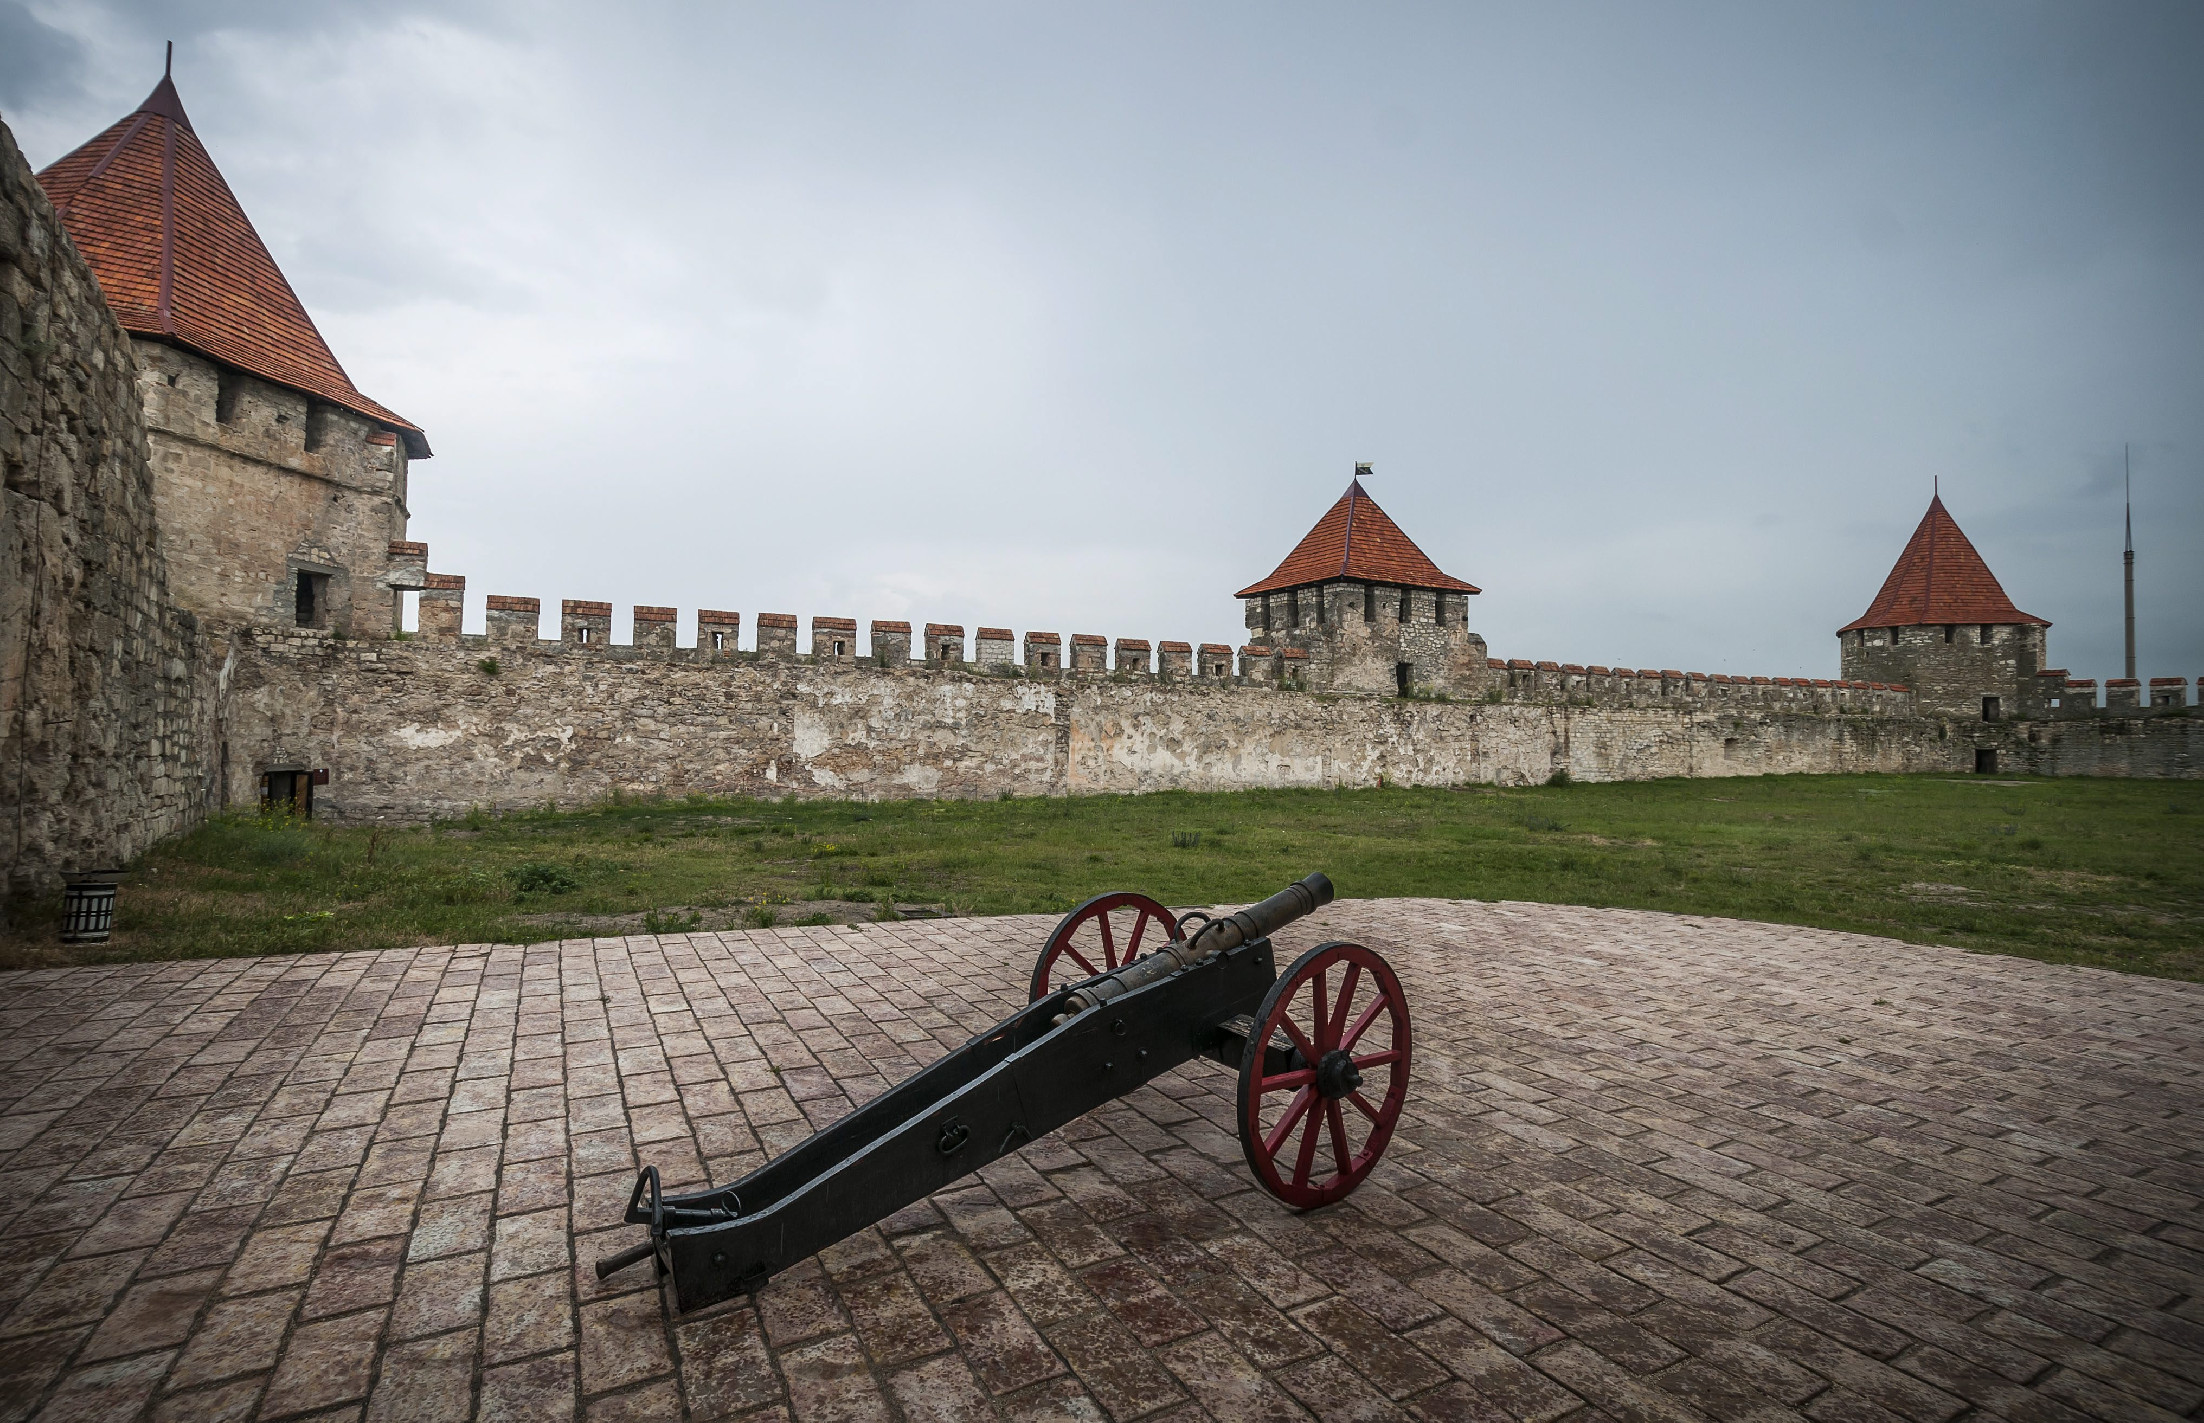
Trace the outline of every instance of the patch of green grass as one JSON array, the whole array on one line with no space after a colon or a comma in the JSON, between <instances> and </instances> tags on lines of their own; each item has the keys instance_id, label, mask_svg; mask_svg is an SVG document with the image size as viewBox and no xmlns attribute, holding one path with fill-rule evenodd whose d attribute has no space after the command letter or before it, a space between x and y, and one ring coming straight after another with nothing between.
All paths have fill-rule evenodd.
<instances>
[{"instance_id":1,"label":"patch of green grass","mask_svg":"<svg viewBox=\"0 0 2204 1423\"><path fill-rule=\"evenodd\" d=\"M424 943L541 941L570 934L554 916L641 914L666 905L757 905L750 922L771 921L770 904L805 900L945 904L965 913L1059 912L1104 889L1137 889L1176 905L1250 901L1313 869L1330 874L1345 897L1425 896L1620 906L1808 925L2190 979L2204 978L2203 783L2119 780L1861 776L1693 780L1498 788L1335 790L890 803L629 799L578 812L481 813L417 830L357 829L244 816L217 820L146 855L120 894L115 940L84 958L129 959L375 948ZM53 942L59 900L14 904L0 962L71 962Z\"/></svg>"}]
</instances>

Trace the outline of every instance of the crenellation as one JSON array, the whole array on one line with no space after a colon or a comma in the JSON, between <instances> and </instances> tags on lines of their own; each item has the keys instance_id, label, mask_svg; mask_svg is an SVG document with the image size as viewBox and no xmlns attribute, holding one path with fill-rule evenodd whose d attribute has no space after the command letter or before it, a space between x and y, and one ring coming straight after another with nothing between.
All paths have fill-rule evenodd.
<instances>
[{"instance_id":1,"label":"crenellation","mask_svg":"<svg viewBox=\"0 0 2204 1423\"><path fill-rule=\"evenodd\" d=\"M1201 674L1205 679L1229 680L1233 675L1233 650L1229 645L1205 643L1199 646L1199 655Z\"/></svg>"},{"instance_id":2,"label":"crenellation","mask_svg":"<svg viewBox=\"0 0 2204 1423\"><path fill-rule=\"evenodd\" d=\"M697 650L704 658L713 659L733 657L738 654L741 623L741 615L737 612L707 609L700 609L697 615Z\"/></svg>"},{"instance_id":3,"label":"crenellation","mask_svg":"<svg viewBox=\"0 0 2204 1423\"><path fill-rule=\"evenodd\" d=\"M1151 675L1151 643L1144 639L1121 638L1116 641L1114 651L1114 670L1117 674L1143 676Z\"/></svg>"},{"instance_id":4,"label":"crenellation","mask_svg":"<svg viewBox=\"0 0 2204 1423\"><path fill-rule=\"evenodd\" d=\"M541 603L540 598L508 595L491 595L486 599L485 632L487 642L502 647L532 648L540 639Z\"/></svg>"},{"instance_id":5,"label":"crenellation","mask_svg":"<svg viewBox=\"0 0 2204 1423\"><path fill-rule=\"evenodd\" d=\"M455 642L461 635L466 580L464 576L426 572L418 604L418 635L424 639Z\"/></svg>"},{"instance_id":6,"label":"crenellation","mask_svg":"<svg viewBox=\"0 0 2204 1423\"><path fill-rule=\"evenodd\" d=\"M927 623L925 627L925 659L929 665L944 667L961 667L965 660L965 631L962 625Z\"/></svg>"},{"instance_id":7,"label":"crenellation","mask_svg":"<svg viewBox=\"0 0 2204 1423\"><path fill-rule=\"evenodd\" d=\"M911 661L911 624L906 621L890 621L874 620L868 625L869 654L881 667L892 668L908 666Z\"/></svg>"},{"instance_id":8,"label":"crenellation","mask_svg":"<svg viewBox=\"0 0 2204 1423\"><path fill-rule=\"evenodd\" d=\"M635 605L631 607L632 645L638 648L648 648L670 653L676 648L678 614L674 607Z\"/></svg>"},{"instance_id":9,"label":"crenellation","mask_svg":"<svg viewBox=\"0 0 2204 1423\"><path fill-rule=\"evenodd\" d=\"M561 609L560 642L600 650L611 645L612 605L608 602L562 599Z\"/></svg>"},{"instance_id":10,"label":"crenellation","mask_svg":"<svg viewBox=\"0 0 2204 1423\"><path fill-rule=\"evenodd\" d=\"M1024 637L1024 652L1023 663L1030 674L1056 675L1064 670L1061 652L1061 639L1057 633L1028 631Z\"/></svg>"},{"instance_id":11,"label":"crenellation","mask_svg":"<svg viewBox=\"0 0 2204 1423\"><path fill-rule=\"evenodd\" d=\"M1107 640L1099 635L1087 634L1073 634L1072 641L1070 672L1101 673L1106 671Z\"/></svg>"},{"instance_id":12,"label":"crenellation","mask_svg":"<svg viewBox=\"0 0 2204 1423\"><path fill-rule=\"evenodd\" d=\"M793 658L797 652L798 619L794 614L774 613L761 613L758 618L757 651L761 656Z\"/></svg>"},{"instance_id":13,"label":"crenellation","mask_svg":"<svg viewBox=\"0 0 2204 1423\"><path fill-rule=\"evenodd\" d=\"M1013 668L1017 665L1015 637L1011 629L981 627L976 630L974 647L977 665L984 670Z\"/></svg>"},{"instance_id":14,"label":"crenellation","mask_svg":"<svg viewBox=\"0 0 2204 1423\"><path fill-rule=\"evenodd\" d=\"M2142 707L2141 684L2138 679L2120 678L2105 680L2105 708L2108 712L2119 711L2137 711Z\"/></svg>"},{"instance_id":15,"label":"crenellation","mask_svg":"<svg viewBox=\"0 0 2204 1423\"><path fill-rule=\"evenodd\" d=\"M1162 641L1157 644L1157 674L1165 678L1184 678L1193 676L1193 650L1190 644L1182 641Z\"/></svg>"},{"instance_id":16,"label":"crenellation","mask_svg":"<svg viewBox=\"0 0 2204 1423\"><path fill-rule=\"evenodd\" d=\"M2187 706L2188 683L2185 678L2173 677L2169 678L2150 678L2148 684L2148 706L2154 710L2182 709Z\"/></svg>"},{"instance_id":17,"label":"crenellation","mask_svg":"<svg viewBox=\"0 0 2204 1423\"><path fill-rule=\"evenodd\" d=\"M857 659L857 624L855 619L815 615L812 620L811 655L818 662L853 666Z\"/></svg>"}]
</instances>

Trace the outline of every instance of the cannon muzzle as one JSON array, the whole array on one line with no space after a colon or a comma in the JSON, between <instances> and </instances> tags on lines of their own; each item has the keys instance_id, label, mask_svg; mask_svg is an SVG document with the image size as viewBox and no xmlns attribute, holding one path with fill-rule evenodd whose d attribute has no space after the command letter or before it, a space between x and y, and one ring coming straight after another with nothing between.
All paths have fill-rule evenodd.
<instances>
[{"instance_id":1,"label":"cannon muzzle","mask_svg":"<svg viewBox=\"0 0 2204 1423\"><path fill-rule=\"evenodd\" d=\"M1332 902L1335 888L1324 874L1313 873L1247 909L1206 924L1188 944L1199 958L1215 952L1226 952L1270 934Z\"/></svg>"}]
</instances>

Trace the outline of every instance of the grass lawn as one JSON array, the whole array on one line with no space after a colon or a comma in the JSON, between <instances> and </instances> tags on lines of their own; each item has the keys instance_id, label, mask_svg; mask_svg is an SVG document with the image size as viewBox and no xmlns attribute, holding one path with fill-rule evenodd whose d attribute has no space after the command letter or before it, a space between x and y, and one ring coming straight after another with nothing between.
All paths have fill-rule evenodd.
<instances>
[{"instance_id":1,"label":"grass lawn","mask_svg":"<svg viewBox=\"0 0 2204 1423\"><path fill-rule=\"evenodd\" d=\"M530 942L585 934L801 920L833 907L841 918L872 918L901 903L975 914L1062 910L1104 889L1139 889L1176 906L1253 900L1314 869L1330 874L1344 897L1432 896L1632 907L1818 926L2187 979L2204 979L2204 782L1802 776L1498 789L1293 791L957 802L644 801L575 812L484 815L416 830L351 829L242 817L221 819L147 854L122 889L115 939L81 958L106 960L315 951L456 942ZM59 900L12 905L0 963L19 966L77 961L54 942Z\"/></svg>"}]
</instances>

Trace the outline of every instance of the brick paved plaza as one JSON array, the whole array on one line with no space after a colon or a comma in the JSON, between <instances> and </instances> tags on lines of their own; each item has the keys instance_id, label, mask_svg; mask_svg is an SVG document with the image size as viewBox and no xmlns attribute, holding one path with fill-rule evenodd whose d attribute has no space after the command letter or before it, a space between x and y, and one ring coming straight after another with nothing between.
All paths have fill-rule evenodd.
<instances>
[{"instance_id":1,"label":"brick paved plaza","mask_svg":"<svg viewBox=\"0 0 2204 1423\"><path fill-rule=\"evenodd\" d=\"M0 1419L928 1418L1942 1419L2178 1418L2204 1405L2203 987L1774 926L1541 906L1389 901L1339 904L1279 937L1283 949L1352 936L1393 959L1416 1012L1417 1066L1403 1127L1380 1171L1346 1204L1297 1218L1253 1188L1231 1125L1233 1073L1197 1063L775 1280L755 1301L674 1317L644 1266L598 1283L589 1262L642 1236L616 1222L640 1158L680 1185L731 1179L1016 1007L1048 920L1026 917L0 974Z\"/></svg>"}]
</instances>

